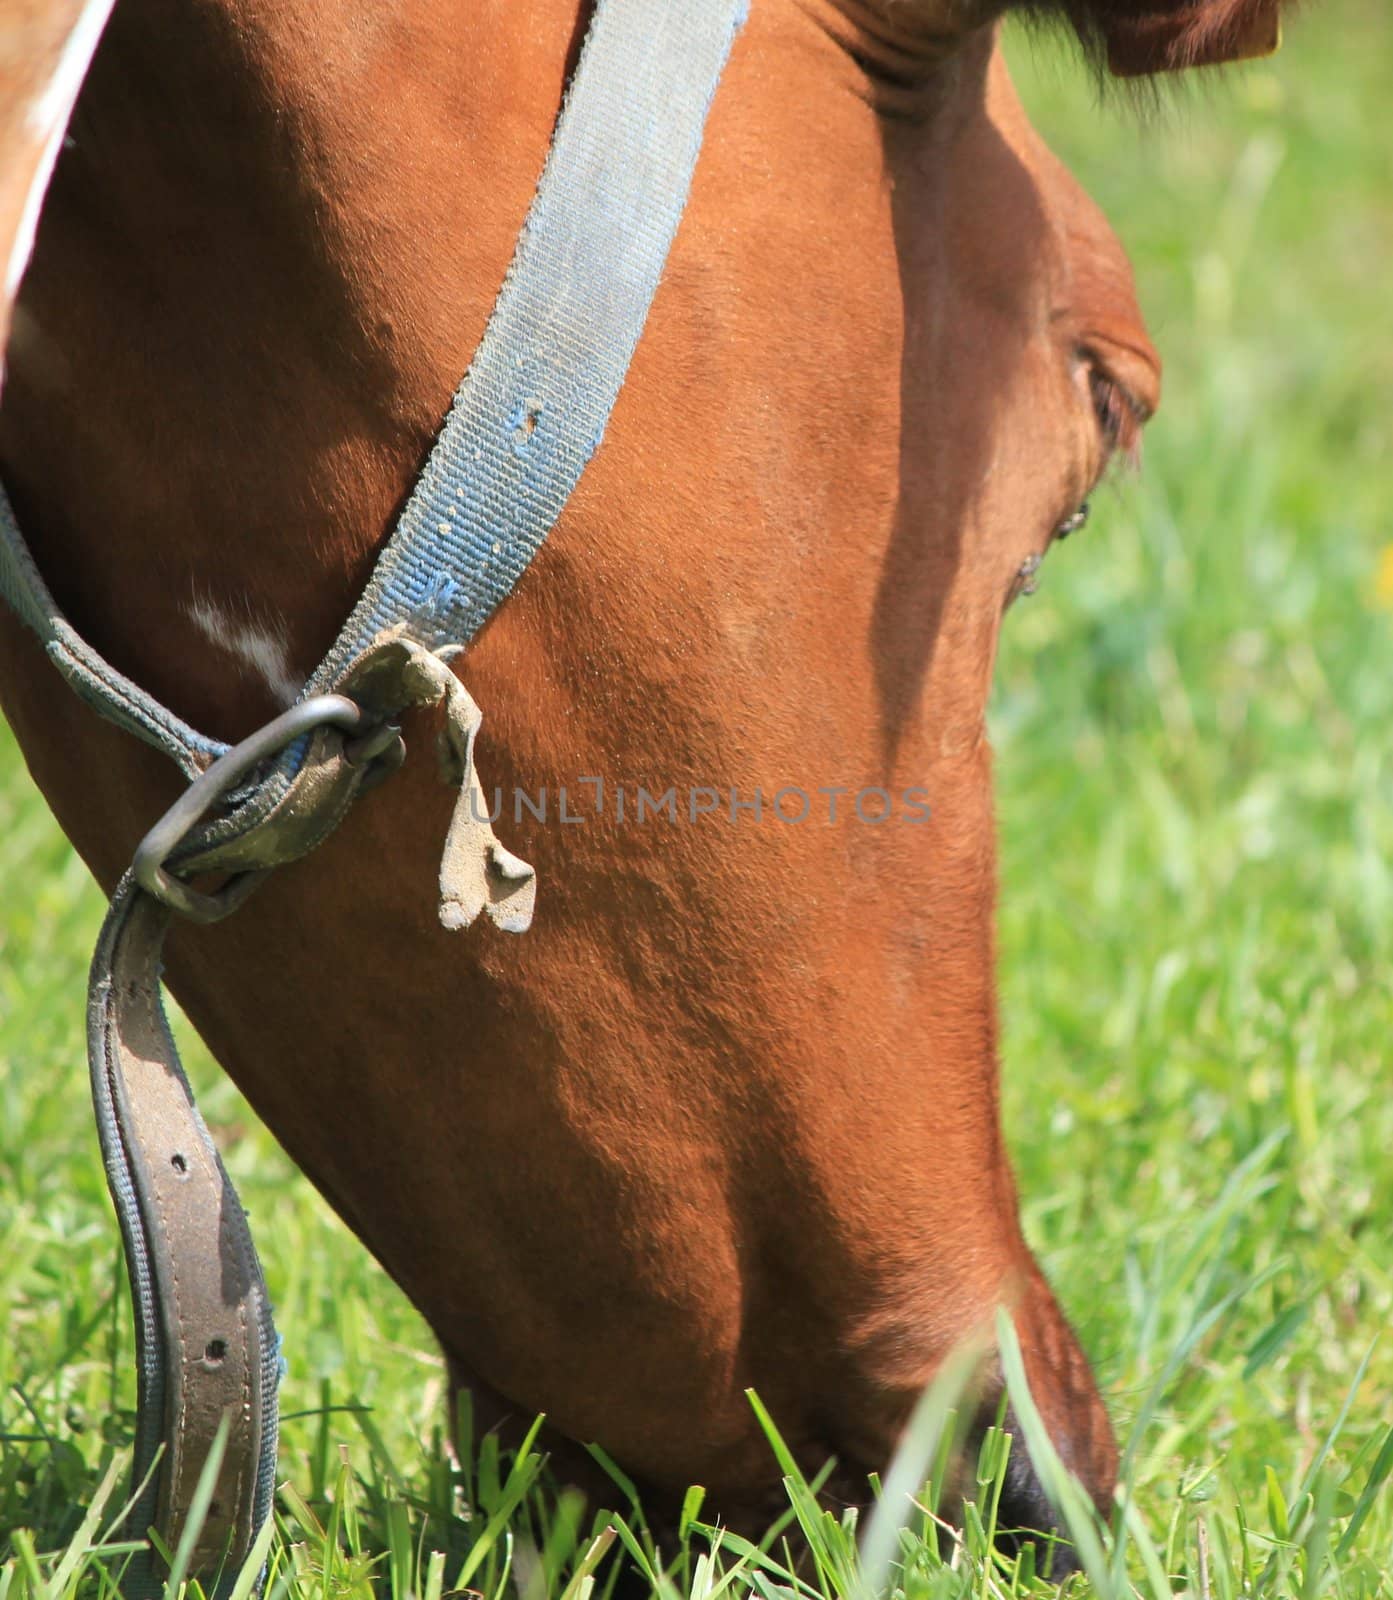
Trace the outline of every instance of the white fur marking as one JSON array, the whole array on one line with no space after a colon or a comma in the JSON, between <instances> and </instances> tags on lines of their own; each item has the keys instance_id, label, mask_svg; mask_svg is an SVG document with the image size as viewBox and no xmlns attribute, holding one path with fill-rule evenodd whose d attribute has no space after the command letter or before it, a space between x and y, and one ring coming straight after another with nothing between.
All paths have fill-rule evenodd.
<instances>
[{"instance_id":1,"label":"white fur marking","mask_svg":"<svg viewBox=\"0 0 1393 1600\"><path fill-rule=\"evenodd\" d=\"M283 624L274 632L249 618L244 622L237 621L208 599L195 599L186 609L190 618L211 641L226 650L260 675L279 701L287 707L294 703L303 685L291 667L288 641Z\"/></svg>"}]
</instances>

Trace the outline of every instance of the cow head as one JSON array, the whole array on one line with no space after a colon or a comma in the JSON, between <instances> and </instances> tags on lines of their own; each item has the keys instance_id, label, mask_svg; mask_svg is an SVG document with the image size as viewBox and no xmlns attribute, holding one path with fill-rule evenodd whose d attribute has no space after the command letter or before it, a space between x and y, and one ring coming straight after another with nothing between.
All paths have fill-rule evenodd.
<instances>
[{"instance_id":1,"label":"cow head","mask_svg":"<svg viewBox=\"0 0 1393 1600\"><path fill-rule=\"evenodd\" d=\"M459 666L486 718L477 760L506 807L497 831L539 869L538 919L525 940L442 930L432 896L449 805L427 753L371 798L320 853L272 881L229 923L175 937L169 963L175 993L282 1141L425 1312L460 1375L502 1416L545 1411L570 1439L597 1440L659 1497L702 1481L725 1517L755 1529L771 1508L777 1473L743 1394L753 1385L809 1465L838 1455L840 1493L859 1495L948 1352L1013 1307L1036 1399L1060 1451L1102 1505L1110 1496L1116 1451L1088 1365L1023 1242L999 1127L993 957L994 841L985 705L1002 614L1117 452L1131 453L1158 399L1158 368L1119 242L1022 113L996 42L997 2L756 0L716 101L687 216L604 444L538 560ZM0 419L0 465L45 573L75 623L121 667L195 724L230 739L263 722L313 667L346 615L480 336L544 155L576 32L574 0L387 8L373 22L358 3L124 0L97 56L39 233ZM67 831L107 883L173 792L158 757L92 720L7 623L0 636L5 707ZM1122 72L1155 71L1266 48L1275 18L1270 0L1041 0ZM1052 1515L1022 1458L1004 1515L1040 1527Z\"/></svg>"}]
</instances>

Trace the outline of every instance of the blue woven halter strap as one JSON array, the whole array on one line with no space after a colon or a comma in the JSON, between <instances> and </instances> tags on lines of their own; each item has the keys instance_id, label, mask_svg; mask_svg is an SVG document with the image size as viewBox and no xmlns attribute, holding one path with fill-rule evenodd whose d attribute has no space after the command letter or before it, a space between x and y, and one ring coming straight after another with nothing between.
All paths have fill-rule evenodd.
<instances>
[{"instance_id":1,"label":"blue woven halter strap","mask_svg":"<svg viewBox=\"0 0 1393 1600\"><path fill-rule=\"evenodd\" d=\"M278 727L325 720L316 708L336 703L330 719L388 718L405 702L380 699L385 661L404 696L443 697L467 791L478 711L433 653L467 645L517 582L548 534L600 440L643 327L685 205L710 103L747 0L599 0L534 200L485 335L425 467L356 607L295 708L235 749L194 729L104 660L67 623L38 571L0 486L0 590L77 692L105 716L168 754L194 780L186 801L224 774L221 813L188 834L187 870L241 871L243 884L319 842L361 788L363 771L322 727L278 747ZM117 887L99 943L89 987L89 1063L108 1179L124 1235L135 1310L140 1390L134 1477L148 1480L129 1521L137 1537L156 1521L172 1546L180 1536L205 1459L215 1475L219 1513L207 1517L193 1559L213 1573L224 1555L243 1562L268 1519L275 1460L277 1345L263 1280L239 1205L193 1104L159 1005L160 951L171 905L193 916L199 895L170 896L150 887L137 868ZM494 921L510 927L498 897L531 875L458 806L446 859L491 862ZM158 1595L162 1583L149 1561L127 1572L127 1594ZM476 905L484 903L483 877L466 878ZM212 1271L206 1293L177 1292ZM235 1304L227 1304L227 1269L237 1281ZM242 1332L225 1337L230 1308ZM236 1573L211 1585L226 1594ZM309 790L329 797L306 808Z\"/></svg>"},{"instance_id":2,"label":"blue woven halter strap","mask_svg":"<svg viewBox=\"0 0 1393 1600\"><path fill-rule=\"evenodd\" d=\"M744 9L732 0L611 0L600 6L541 183L484 339L460 388L437 445L361 600L309 687L329 688L355 654L399 620L427 646L468 642L510 592L554 523L601 438L646 318L688 192L710 101Z\"/></svg>"},{"instance_id":3,"label":"blue woven halter strap","mask_svg":"<svg viewBox=\"0 0 1393 1600\"><path fill-rule=\"evenodd\" d=\"M397 626L429 648L467 644L514 586L544 541L600 441L642 330L687 198L711 99L747 5L744 0L599 0L536 194L488 327L420 478L361 598L304 692L307 697L335 688L349 664L386 631ZM228 747L194 730L99 657L65 621L29 555L8 500L0 487L0 591L41 638L53 659L86 700L193 771Z\"/></svg>"}]
</instances>

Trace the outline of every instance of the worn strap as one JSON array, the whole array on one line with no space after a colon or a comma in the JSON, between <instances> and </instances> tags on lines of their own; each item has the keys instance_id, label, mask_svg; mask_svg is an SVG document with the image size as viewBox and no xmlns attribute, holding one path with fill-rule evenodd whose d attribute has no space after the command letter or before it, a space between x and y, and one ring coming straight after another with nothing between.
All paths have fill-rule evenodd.
<instances>
[{"instance_id":1,"label":"worn strap","mask_svg":"<svg viewBox=\"0 0 1393 1600\"><path fill-rule=\"evenodd\" d=\"M132 1477L143 1487L126 1520L131 1536L143 1539L153 1526L171 1548L181 1538L203 1467L225 1417L229 1432L212 1499L194 1547L191 1569L205 1577L225 1571L218 1593L230 1587L270 1509L275 1467L279 1354L268 1293L240 1202L196 1108L162 1009L162 950L173 911L140 888L132 871L117 887L99 938L89 978L88 1048L92 1093L109 1186L125 1243L135 1325L139 1401ZM205 829L195 828L171 857L178 876L255 873L308 852L341 820L372 770L346 760L342 734L322 727L309 736L301 768L279 803L237 842L208 844ZM146 1600L164 1589L151 1552L139 1555L122 1586L128 1600Z\"/></svg>"},{"instance_id":2,"label":"worn strap","mask_svg":"<svg viewBox=\"0 0 1393 1600\"><path fill-rule=\"evenodd\" d=\"M746 0L600 0L540 183L494 312L429 460L361 599L309 686L311 693L333 686L346 664L387 628L401 624L426 645L467 644L512 588L548 534L600 441L643 327L687 198L712 97L746 8Z\"/></svg>"},{"instance_id":3,"label":"worn strap","mask_svg":"<svg viewBox=\"0 0 1393 1600\"><path fill-rule=\"evenodd\" d=\"M180 1539L201 1470L224 1416L230 1432L211 1507L195 1547L194 1571L236 1573L269 1510L276 1442L277 1347L266 1289L240 1204L196 1109L160 1004L161 953L172 910L138 886L139 865L115 891L94 958L89 987L89 1057L93 1095L108 1180L124 1238L134 1306L139 1387L135 1479L150 1478L127 1523L136 1538L155 1525L170 1546ZM441 777L458 791L441 870L442 920L449 926L469 926L482 911L506 931L523 931L530 923L536 884L531 867L500 845L481 806L472 752L481 714L443 659L398 635L384 640L351 666L345 684L370 727L410 707L443 707L437 757ZM297 773L275 807L234 840L197 821L162 864L178 878L259 874L309 853L334 829L374 774L337 727L322 726L311 733ZM153 1565L147 1558L127 1579L128 1600L160 1592ZM238 746L202 777L199 788L236 780L243 747Z\"/></svg>"},{"instance_id":4,"label":"worn strap","mask_svg":"<svg viewBox=\"0 0 1393 1600\"><path fill-rule=\"evenodd\" d=\"M93 960L88 1001L89 1059L100 1140L126 1250L134 1310L139 1392L134 1474L145 1486L127 1522L135 1536L157 1526L171 1548L181 1538L189 1505L221 1419L229 1418L228 1444L207 1518L195 1547L194 1570L214 1573L225 1556L234 1573L270 1509L277 1437L277 1344L267 1292L241 1205L196 1107L168 1028L160 997L160 956L171 912L137 888L128 875L112 899ZM141 1600L162 1590L151 1557L143 1553L122 1586L128 1600ZM167 1454L157 1471L151 1471L162 1446Z\"/></svg>"},{"instance_id":5,"label":"worn strap","mask_svg":"<svg viewBox=\"0 0 1393 1600\"><path fill-rule=\"evenodd\" d=\"M488 327L423 472L358 604L303 692L310 696L339 688L348 665L386 633L402 626L429 648L467 644L512 589L551 529L601 438L643 328L688 195L710 104L748 0L599 0L536 195ZM191 776L228 747L194 730L100 657L67 623L32 561L6 495L0 485L0 593L34 630L71 684L102 713L167 753ZM288 782L293 754L268 782Z\"/></svg>"},{"instance_id":6,"label":"worn strap","mask_svg":"<svg viewBox=\"0 0 1393 1600\"><path fill-rule=\"evenodd\" d=\"M190 779L228 747L225 743L205 737L113 667L78 634L61 611L38 570L20 530L4 487L0 484L0 595L37 636L51 660L75 691L100 714L169 755Z\"/></svg>"}]
</instances>

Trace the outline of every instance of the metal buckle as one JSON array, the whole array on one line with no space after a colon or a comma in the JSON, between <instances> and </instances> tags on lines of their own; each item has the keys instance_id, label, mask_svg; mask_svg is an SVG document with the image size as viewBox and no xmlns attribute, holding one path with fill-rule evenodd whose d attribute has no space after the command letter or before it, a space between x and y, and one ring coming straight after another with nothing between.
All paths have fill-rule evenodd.
<instances>
[{"instance_id":1,"label":"metal buckle","mask_svg":"<svg viewBox=\"0 0 1393 1600\"><path fill-rule=\"evenodd\" d=\"M367 718L361 707L344 695L327 694L298 703L231 748L198 777L145 836L136 850L132 869L136 882L149 894L197 923L218 921L238 907L270 869L238 873L212 895L197 891L173 876L164 864L215 803L257 767L315 728L329 724L349 734L361 733ZM390 723L374 727L360 738L345 745L345 757L357 766L381 756L394 741L400 746L399 730Z\"/></svg>"}]
</instances>

